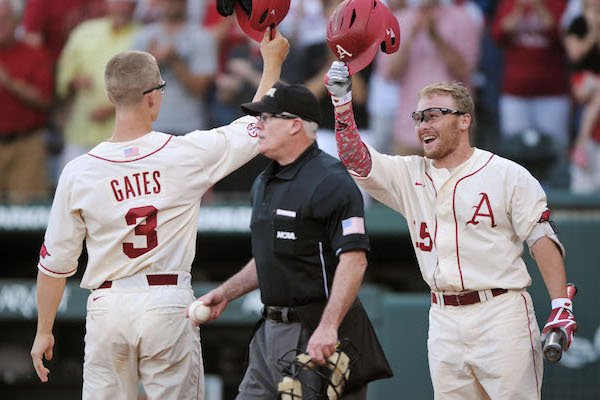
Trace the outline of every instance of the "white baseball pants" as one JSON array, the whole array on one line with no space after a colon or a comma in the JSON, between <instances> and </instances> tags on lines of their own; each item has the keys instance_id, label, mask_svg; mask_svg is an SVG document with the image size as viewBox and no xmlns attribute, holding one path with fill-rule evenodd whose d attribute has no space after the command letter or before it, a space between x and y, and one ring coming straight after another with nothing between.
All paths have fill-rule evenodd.
<instances>
[{"instance_id":1,"label":"white baseball pants","mask_svg":"<svg viewBox=\"0 0 600 400\"><path fill-rule=\"evenodd\" d=\"M124 286L115 281L112 288L94 290L88 298L86 322L83 399L136 399L140 380L149 399L204 400L204 375L199 333L199 328L193 326L190 320L185 318L186 308L195 298L188 279L181 284L170 286L148 286L144 279L134 279Z\"/></svg>"},{"instance_id":2,"label":"white baseball pants","mask_svg":"<svg viewBox=\"0 0 600 400\"><path fill-rule=\"evenodd\" d=\"M542 352L539 329L535 317L533 305L530 295L524 290L509 290L508 292L483 302L464 306L447 306L432 304L430 309L429 322L428 357L432 383L436 400L478 400L482 399L505 400L540 400L543 369Z\"/></svg>"}]
</instances>

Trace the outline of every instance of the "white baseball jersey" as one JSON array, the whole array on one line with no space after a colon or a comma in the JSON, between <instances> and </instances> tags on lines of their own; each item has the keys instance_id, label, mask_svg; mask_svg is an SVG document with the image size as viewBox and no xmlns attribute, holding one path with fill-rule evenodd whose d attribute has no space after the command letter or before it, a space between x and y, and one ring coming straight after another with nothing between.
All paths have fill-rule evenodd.
<instances>
[{"instance_id":1,"label":"white baseball jersey","mask_svg":"<svg viewBox=\"0 0 600 400\"><path fill-rule=\"evenodd\" d=\"M53 203L38 266L40 271L53 277L67 277L75 274L84 239L88 254L88 263L80 286L93 290L104 282L138 274L190 272L195 253L199 207L202 195L219 180L246 163L258 154L255 126L256 117L243 117L226 126L208 131L195 131L184 136L174 136L157 132L151 132L135 140L127 142L102 142L88 153L70 162L62 172Z\"/></svg>"},{"instance_id":2,"label":"white baseball jersey","mask_svg":"<svg viewBox=\"0 0 600 400\"><path fill-rule=\"evenodd\" d=\"M521 257L524 242L547 208L546 196L538 181L522 166L484 150L475 149L474 154L465 162L451 171L435 168L430 159L417 156L394 156L382 155L369 146L373 164L369 176L363 178L354 176L357 183L365 189L376 199L402 214L407 220L411 237L423 278L434 291L458 292L496 288L521 289L531 285L531 278Z\"/></svg>"}]
</instances>

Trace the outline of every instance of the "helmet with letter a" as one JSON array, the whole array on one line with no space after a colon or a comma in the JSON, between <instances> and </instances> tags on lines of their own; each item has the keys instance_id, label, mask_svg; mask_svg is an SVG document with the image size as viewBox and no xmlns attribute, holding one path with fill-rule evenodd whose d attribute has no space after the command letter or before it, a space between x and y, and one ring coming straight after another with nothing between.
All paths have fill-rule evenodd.
<instances>
[{"instance_id":1,"label":"helmet with letter a","mask_svg":"<svg viewBox=\"0 0 600 400\"><path fill-rule=\"evenodd\" d=\"M253 39L259 42L262 40L265 30L269 27L274 28L284 19L288 12L290 7L290 0L239 0L235 2L234 8L237 20L242 30Z\"/></svg>"},{"instance_id":2,"label":"helmet with letter a","mask_svg":"<svg viewBox=\"0 0 600 400\"><path fill-rule=\"evenodd\" d=\"M389 54L396 52L399 48L400 42L400 29L398 21L386 5L379 0L343 0L336 8L329 18L327 28L327 44L339 61L345 62L351 75L363 69L371 63L374 58L378 48Z\"/></svg>"}]
</instances>

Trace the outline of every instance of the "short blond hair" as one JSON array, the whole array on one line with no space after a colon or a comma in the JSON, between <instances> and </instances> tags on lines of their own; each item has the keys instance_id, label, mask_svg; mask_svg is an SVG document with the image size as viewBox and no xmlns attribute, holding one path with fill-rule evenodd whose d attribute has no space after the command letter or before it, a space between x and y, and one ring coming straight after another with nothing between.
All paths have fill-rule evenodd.
<instances>
[{"instance_id":1,"label":"short blond hair","mask_svg":"<svg viewBox=\"0 0 600 400\"><path fill-rule=\"evenodd\" d=\"M419 99L426 97L430 97L434 95L446 95L451 97L455 103L457 110L467 113L471 116L471 120L470 131L475 123L475 108L473 99L468 90L461 82L440 82L424 86L419 92Z\"/></svg>"},{"instance_id":2,"label":"short blond hair","mask_svg":"<svg viewBox=\"0 0 600 400\"><path fill-rule=\"evenodd\" d=\"M140 103L143 96L143 92L162 83L160 71L155 58L149 53L142 51L126 51L117 54L110 59L105 68L105 89L116 106L131 106Z\"/></svg>"}]
</instances>

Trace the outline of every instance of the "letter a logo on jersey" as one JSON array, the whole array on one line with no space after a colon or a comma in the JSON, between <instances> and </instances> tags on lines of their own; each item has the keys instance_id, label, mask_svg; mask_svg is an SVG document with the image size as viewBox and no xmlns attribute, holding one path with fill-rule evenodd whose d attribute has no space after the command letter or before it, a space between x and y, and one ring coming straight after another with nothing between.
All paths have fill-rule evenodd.
<instances>
[{"instance_id":1,"label":"letter a logo on jersey","mask_svg":"<svg viewBox=\"0 0 600 400\"><path fill-rule=\"evenodd\" d=\"M352 57L352 54L350 53L341 46L338 44L336 47L338 54L338 58L339 60L343 60L346 56L351 57Z\"/></svg>"},{"instance_id":2,"label":"letter a logo on jersey","mask_svg":"<svg viewBox=\"0 0 600 400\"><path fill-rule=\"evenodd\" d=\"M466 223L469 224L478 225L480 221L477 221L476 218L481 217L486 217L490 218L491 222L491 228L496 226L494 217L491 205L487 193L480 193L481 199L477 205L472 207L476 209L472 218ZM485 204L485 209L483 208Z\"/></svg>"}]
</instances>

